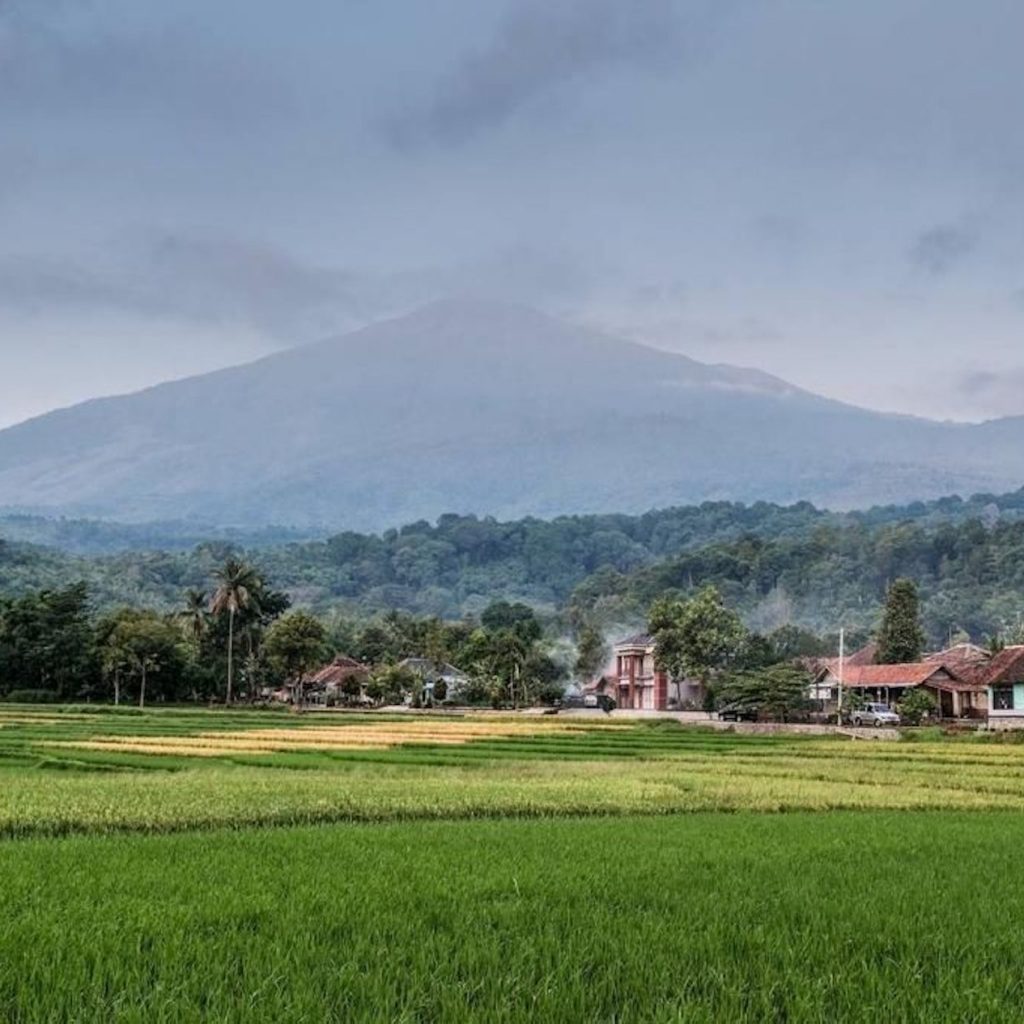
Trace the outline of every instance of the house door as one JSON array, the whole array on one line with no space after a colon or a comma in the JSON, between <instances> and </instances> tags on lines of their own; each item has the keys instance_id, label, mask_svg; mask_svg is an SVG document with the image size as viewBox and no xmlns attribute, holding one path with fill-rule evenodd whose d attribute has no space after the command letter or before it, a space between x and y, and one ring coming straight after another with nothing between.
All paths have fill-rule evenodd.
<instances>
[{"instance_id":1,"label":"house door","mask_svg":"<svg viewBox=\"0 0 1024 1024\"><path fill-rule=\"evenodd\" d=\"M939 695L940 713L942 718L950 718L954 717L953 699L953 695L950 691L940 690Z\"/></svg>"}]
</instances>

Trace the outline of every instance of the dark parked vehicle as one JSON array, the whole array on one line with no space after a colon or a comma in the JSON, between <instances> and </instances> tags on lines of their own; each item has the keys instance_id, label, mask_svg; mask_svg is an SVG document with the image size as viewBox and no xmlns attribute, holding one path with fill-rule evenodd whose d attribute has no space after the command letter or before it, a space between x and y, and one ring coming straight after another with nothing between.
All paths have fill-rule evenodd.
<instances>
[{"instance_id":1,"label":"dark parked vehicle","mask_svg":"<svg viewBox=\"0 0 1024 1024\"><path fill-rule=\"evenodd\" d=\"M718 714L719 719L725 721L758 721L758 713L757 709L742 705L732 704L719 709Z\"/></svg>"},{"instance_id":2,"label":"dark parked vehicle","mask_svg":"<svg viewBox=\"0 0 1024 1024\"><path fill-rule=\"evenodd\" d=\"M598 709L608 713L615 709L617 703L610 696L603 694L588 694L584 695L566 695L557 706L566 709L578 709L583 708Z\"/></svg>"}]
</instances>

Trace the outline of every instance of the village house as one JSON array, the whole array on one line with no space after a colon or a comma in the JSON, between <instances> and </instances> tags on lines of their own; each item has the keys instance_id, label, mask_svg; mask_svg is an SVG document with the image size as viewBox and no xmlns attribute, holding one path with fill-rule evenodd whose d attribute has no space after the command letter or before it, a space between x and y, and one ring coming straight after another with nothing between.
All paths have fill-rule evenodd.
<instances>
[{"instance_id":1,"label":"village house","mask_svg":"<svg viewBox=\"0 0 1024 1024\"><path fill-rule=\"evenodd\" d=\"M962 644L923 657L919 662L903 664L876 664L877 648L872 644L843 659L841 674L839 658L829 659L822 663L811 687L810 697L820 703L821 710L833 712L837 709L840 680L844 688L858 691L865 700L897 705L910 689L920 688L933 695L940 718L985 718L989 705L987 674L989 655L984 649L968 644Z\"/></svg>"},{"instance_id":2,"label":"village house","mask_svg":"<svg viewBox=\"0 0 1024 1024\"><path fill-rule=\"evenodd\" d=\"M1024 646L1011 646L996 654L990 661L985 681L989 706L988 719L990 728L1001 729L1024 728Z\"/></svg>"},{"instance_id":3,"label":"village house","mask_svg":"<svg viewBox=\"0 0 1024 1024\"><path fill-rule=\"evenodd\" d=\"M400 662L399 667L406 669L420 678L423 688L423 699L428 703L432 703L436 700L452 699L464 689L470 680L468 675L450 664L421 657L411 657Z\"/></svg>"},{"instance_id":4,"label":"village house","mask_svg":"<svg viewBox=\"0 0 1024 1024\"><path fill-rule=\"evenodd\" d=\"M656 667L654 638L646 633L638 633L614 644L612 664L595 684L587 688L587 692L598 695L603 694L612 698L619 709L656 711L674 709L699 708L703 700L704 690L700 683L692 680L672 680L668 673Z\"/></svg>"},{"instance_id":5,"label":"village house","mask_svg":"<svg viewBox=\"0 0 1024 1024\"><path fill-rule=\"evenodd\" d=\"M302 703L327 706L346 700L353 700L357 703L365 699L365 686L370 674L369 667L354 659L340 654L331 663L317 671L314 675L301 683ZM297 703L299 696L299 685L297 681L289 681L280 693L284 699L292 703ZM358 685L358 695L350 696L348 691Z\"/></svg>"}]
</instances>

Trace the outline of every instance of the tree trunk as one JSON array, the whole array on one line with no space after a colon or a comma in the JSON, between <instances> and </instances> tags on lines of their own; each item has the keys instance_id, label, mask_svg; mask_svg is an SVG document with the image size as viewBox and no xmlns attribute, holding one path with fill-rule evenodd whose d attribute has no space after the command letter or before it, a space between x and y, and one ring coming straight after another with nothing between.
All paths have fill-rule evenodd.
<instances>
[{"instance_id":1,"label":"tree trunk","mask_svg":"<svg viewBox=\"0 0 1024 1024\"><path fill-rule=\"evenodd\" d=\"M232 607L229 611L229 635L227 677L226 704L230 705L232 701L233 671L233 658L234 624L235 612Z\"/></svg>"},{"instance_id":2,"label":"tree trunk","mask_svg":"<svg viewBox=\"0 0 1024 1024\"><path fill-rule=\"evenodd\" d=\"M146 681L147 677L147 668L144 660L141 669L141 680L139 706L142 710L145 706Z\"/></svg>"},{"instance_id":3,"label":"tree trunk","mask_svg":"<svg viewBox=\"0 0 1024 1024\"><path fill-rule=\"evenodd\" d=\"M114 701L115 707L120 705L120 673L116 672L114 676Z\"/></svg>"}]
</instances>

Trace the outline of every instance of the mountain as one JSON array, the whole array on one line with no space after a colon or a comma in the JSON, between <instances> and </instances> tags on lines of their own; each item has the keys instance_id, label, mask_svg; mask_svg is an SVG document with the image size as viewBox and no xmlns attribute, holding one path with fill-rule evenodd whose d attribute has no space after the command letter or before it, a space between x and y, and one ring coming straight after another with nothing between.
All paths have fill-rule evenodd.
<instances>
[{"instance_id":1,"label":"mountain","mask_svg":"<svg viewBox=\"0 0 1024 1024\"><path fill-rule=\"evenodd\" d=\"M445 301L339 338L286 351L253 363L51 413L0 432L0 506L32 512L143 521L186 519L228 525L291 524L375 529L458 510L509 517L609 510L626 512L707 499L811 500L830 507L851 507L968 492L1013 490L1024 481L1024 419L960 425L875 413L821 398L761 372L709 364L591 332L514 305Z\"/></svg>"}]
</instances>

